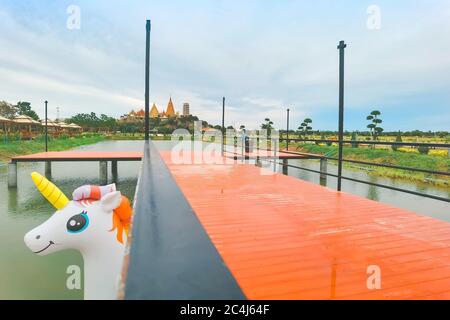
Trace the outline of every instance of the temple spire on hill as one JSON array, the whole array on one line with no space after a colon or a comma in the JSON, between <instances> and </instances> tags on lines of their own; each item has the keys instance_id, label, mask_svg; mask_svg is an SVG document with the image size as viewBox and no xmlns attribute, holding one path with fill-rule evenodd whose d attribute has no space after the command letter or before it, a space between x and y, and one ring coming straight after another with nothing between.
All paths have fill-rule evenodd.
<instances>
[{"instance_id":1,"label":"temple spire on hill","mask_svg":"<svg viewBox=\"0 0 450 320\"><path fill-rule=\"evenodd\" d=\"M153 103L149 114L150 118L156 118L165 119L175 117L180 117L179 113L175 111L174 105L171 97L170 96L166 111L160 112L157 107L156 103ZM121 117L121 121L128 122L142 121L145 117L145 113L144 109L141 109L137 111L132 110L129 114L124 115ZM189 113L188 105L186 102L183 106L183 116L188 115Z\"/></svg>"},{"instance_id":2,"label":"temple spire on hill","mask_svg":"<svg viewBox=\"0 0 450 320\"><path fill-rule=\"evenodd\" d=\"M175 116L175 112L173 104L171 97L170 97L167 108L165 115L168 117L172 117Z\"/></svg>"}]
</instances>

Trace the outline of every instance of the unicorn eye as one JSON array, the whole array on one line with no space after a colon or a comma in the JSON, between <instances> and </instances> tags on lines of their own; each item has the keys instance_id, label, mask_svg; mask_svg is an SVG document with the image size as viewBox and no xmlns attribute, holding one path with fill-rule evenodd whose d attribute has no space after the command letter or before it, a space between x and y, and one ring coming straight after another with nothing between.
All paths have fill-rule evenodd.
<instances>
[{"instance_id":1,"label":"unicorn eye","mask_svg":"<svg viewBox=\"0 0 450 320\"><path fill-rule=\"evenodd\" d=\"M87 227L89 223L89 219L86 212L82 212L81 214L78 214L71 217L67 222L66 227L68 232L73 233L78 233L84 231Z\"/></svg>"}]
</instances>

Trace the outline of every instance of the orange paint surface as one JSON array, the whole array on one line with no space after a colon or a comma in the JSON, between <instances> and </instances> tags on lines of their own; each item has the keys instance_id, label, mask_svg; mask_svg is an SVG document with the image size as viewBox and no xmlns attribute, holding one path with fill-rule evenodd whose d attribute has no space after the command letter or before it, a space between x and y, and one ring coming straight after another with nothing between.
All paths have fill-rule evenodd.
<instances>
[{"instance_id":1,"label":"orange paint surface","mask_svg":"<svg viewBox=\"0 0 450 320\"><path fill-rule=\"evenodd\" d=\"M170 170L215 246L245 294L250 299L450 299L450 224L445 222L346 193L341 193L315 184L279 174L271 175L260 175L260 168L247 164L224 165L177 165L170 162L170 153L163 151L162 155ZM367 283L369 266L379 266L381 273L381 289L369 289Z\"/></svg>"},{"instance_id":2,"label":"orange paint surface","mask_svg":"<svg viewBox=\"0 0 450 320\"><path fill-rule=\"evenodd\" d=\"M251 152L245 152L242 154L241 148L236 148L236 150L230 148L225 154L226 157L236 157L240 158L243 157L247 157L252 159L256 159L257 157L264 158L271 158L276 157L279 159L299 159L315 157L320 158L320 155L313 154L301 153L287 152L279 151L275 153L273 151L261 149L259 150L255 150Z\"/></svg>"}]
</instances>

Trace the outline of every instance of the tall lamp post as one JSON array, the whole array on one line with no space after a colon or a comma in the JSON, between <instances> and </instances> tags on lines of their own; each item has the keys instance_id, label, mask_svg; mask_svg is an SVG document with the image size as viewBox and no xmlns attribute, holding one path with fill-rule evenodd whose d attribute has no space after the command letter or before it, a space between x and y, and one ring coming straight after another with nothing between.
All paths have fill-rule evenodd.
<instances>
[{"instance_id":1,"label":"tall lamp post","mask_svg":"<svg viewBox=\"0 0 450 320\"><path fill-rule=\"evenodd\" d=\"M339 121L338 125L339 135L339 141L338 164L338 169L337 190L341 191L342 170L343 150L343 142L344 120L344 56L346 45L344 41L340 41L338 46L339 54Z\"/></svg>"},{"instance_id":2,"label":"tall lamp post","mask_svg":"<svg viewBox=\"0 0 450 320\"><path fill-rule=\"evenodd\" d=\"M48 102L46 99L45 104L45 152L48 152Z\"/></svg>"},{"instance_id":3,"label":"tall lamp post","mask_svg":"<svg viewBox=\"0 0 450 320\"><path fill-rule=\"evenodd\" d=\"M150 41L151 21L147 19L146 24L146 49L145 72L145 134L144 132L145 141L149 141L149 79L150 57Z\"/></svg>"}]
</instances>

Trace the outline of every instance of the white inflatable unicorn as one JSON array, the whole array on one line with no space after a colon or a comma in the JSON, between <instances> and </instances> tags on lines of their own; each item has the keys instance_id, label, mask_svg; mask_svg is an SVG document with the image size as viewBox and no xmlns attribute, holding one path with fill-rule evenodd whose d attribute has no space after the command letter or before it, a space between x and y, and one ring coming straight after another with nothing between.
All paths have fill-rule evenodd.
<instances>
[{"instance_id":1,"label":"white inflatable unicorn","mask_svg":"<svg viewBox=\"0 0 450 320\"><path fill-rule=\"evenodd\" d=\"M84 299L117 299L117 286L123 260L126 237L129 228L132 211L128 199L123 196L116 189L115 184L104 186L83 186L75 190L71 201L51 182L38 173L32 172L32 178L36 186L41 193L57 210L47 221L25 234L24 240L29 249L40 256L67 249L76 249L80 251L84 260Z\"/></svg>"}]
</instances>

